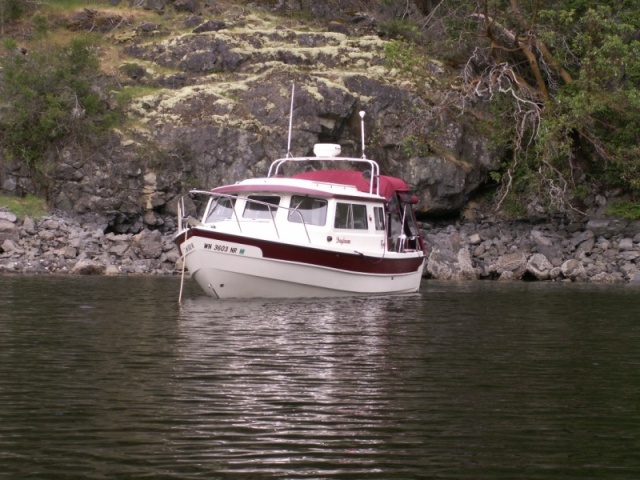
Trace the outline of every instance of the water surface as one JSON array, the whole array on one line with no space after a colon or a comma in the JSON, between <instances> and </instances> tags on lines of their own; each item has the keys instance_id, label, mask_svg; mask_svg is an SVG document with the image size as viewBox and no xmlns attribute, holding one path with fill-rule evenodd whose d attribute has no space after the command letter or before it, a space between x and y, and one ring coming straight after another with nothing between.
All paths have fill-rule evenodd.
<instances>
[{"instance_id":1,"label":"water surface","mask_svg":"<svg viewBox=\"0 0 640 480\"><path fill-rule=\"evenodd\" d=\"M177 304L178 278L36 277L0 276L0 475L9 478L181 478L322 478L573 479L577 478L638 479L640 469L640 289L627 285L608 286L540 283L469 282L465 283L424 282L420 294L370 299L217 301L204 296L189 282L181 305Z\"/></svg>"}]
</instances>

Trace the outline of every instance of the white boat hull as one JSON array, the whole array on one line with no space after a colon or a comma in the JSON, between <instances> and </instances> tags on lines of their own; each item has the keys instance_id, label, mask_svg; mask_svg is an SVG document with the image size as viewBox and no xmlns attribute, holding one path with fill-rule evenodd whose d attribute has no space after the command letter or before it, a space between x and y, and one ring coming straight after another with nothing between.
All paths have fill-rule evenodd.
<instances>
[{"instance_id":1,"label":"white boat hull","mask_svg":"<svg viewBox=\"0 0 640 480\"><path fill-rule=\"evenodd\" d=\"M255 246L218 241L210 243L205 239L196 236L191 238L180 247L188 251L184 257L185 265L193 278L207 294L219 298L257 298L326 297L367 295L380 295L414 293L419 289L425 257L416 254L416 258L421 258L415 271L397 273L372 273L345 270L307 263L268 258L263 258L261 249Z\"/></svg>"}]
</instances>

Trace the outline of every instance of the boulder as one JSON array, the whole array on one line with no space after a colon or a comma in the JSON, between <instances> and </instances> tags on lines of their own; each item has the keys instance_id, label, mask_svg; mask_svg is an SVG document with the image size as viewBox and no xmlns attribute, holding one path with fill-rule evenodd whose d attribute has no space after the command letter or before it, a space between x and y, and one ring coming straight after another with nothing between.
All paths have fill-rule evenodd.
<instances>
[{"instance_id":1,"label":"boulder","mask_svg":"<svg viewBox=\"0 0 640 480\"><path fill-rule=\"evenodd\" d=\"M607 236L610 232L610 221L606 219L598 218L594 218L587 221L586 229L594 233L595 236Z\"/></svg>"},{"instance_id":2,"label":"boulder","mask_svg":"<svg viewBox=\"0 0 640 480\"><path fill-rule=\"evenodd\" d=\"M457 252L447 249L433 248L428 257L426 267L426 273L433 278L443 280L471 280L479 278L479 271L473 267L469 250L465 248L461 249Z\"/></svg>"},{"instance_id":3,"label":"boulder","mask_svg":"<svg viewBox=\"0 0 640 480\"><path fill-rule=\"evenodd\" d=\"M561 271L563 276L573 281L580 280L586 280L587 277L585 269L581 262L575 259L570 259L561 264Z\"/></svg>"},{"instance_id":4,"label":"boulder","mask_svg":"<svg viewBox=\"0 0 640 480\"><path fill-rule=\"evenodd\" d=\"M105 265L95 261L85 259L79 261L75 264L71 270L71 274L84 275L101 275L105 273L106 269Z\"/></svg>"},{"instance_id":5,"label":"boulder","mask_svg":"<svg viewBox=\"0 0 640 480\"><path fill-rule=\"evenodd\" d=\"M527 269L527 255L521 252L516 253L507 254L498 258L495 264L495 270L501 277L505 272L509 272L509 278L518 279L522 278Z\"/></svg>"},{"instance_id":6,"label":"boulder","mask_svg":"<svg viewBox=\"0 0 640 480\"><path fill-rule=\"evenodd\" d=\"M11 212L0 210L0 220L2 220L11 223L16 223L17 219L17 216Z\"/></svg>"},{"instance_id":7,"label":"boulder","mask_svg":"<svg viewBox=\"0 0 640 480\"><path fill-rule=\"evenodd\" d=\"M163 245L161 232L157 230L153 231L148 230L144 230L133 236L132 247L140 259L141 258L159 258L162 253Z\"/></svg>"},{"instance_id":8,"label":"boulder","mask_svg":"<svg viewBox=\"0 0 640 480\"><path fill-rule=\"evenodd\" d=\"M5 239L0 245L0 252L8 253L12 253L16 252L18 253L23 252L13 240L9 239Z\"/></svg>"},{"instance_id":9,"label":"boulder","mask_svg":"<svg viewBox=\"0 0 640 480\"><path fill-rule=\"evenodd\" d=\"M631 250L634 248L634 244L633 239L629 238L622 238L619 242L618 244L618 248L622 251L626 251Z\"/></svg>"},{"instance_id":10,"label":"boulder","mask_svg":"<svg viewBox=\"0 0 640 480\"><path fill-rule=\"evenodd\" d=\"M531 233L531 237L535 244L539 246L550 247L554 245L553 239L543 232L538 230L532 230Z\"/></svg>"},{"instance_id":11,"label":"boulder","mask_svg":"<svg viewBox=\"0 0 640 480\"><path fill-rule=\"evenodd\" d=\"M26 216L23 221L22 225L22 229L25 233L29 235L33 235L37 232L36 227L34 220L27 216Z\"/></svg>"},{"instance_id":12,"label":"boulder","mask_svg":"<svg viewBox=\"0 0 640 480\"><path fill-rule=\"evenodd\" d=\"M19 235L15 221L9 220L5 218L0 218L0 242L7 240L17 240Z\"/></svg>"},{"instance_id":13,"label":"boulder","mask_svg":"<svg viewBox=\"0 0 640 480\"><path fill-rule=\"evenodd\" d=\"M553 266L560 266L564 258L564 254L562 248L556 245L546 246L540 245L536 247L537 252L543 255L551 262Z\"/></svg>"},{"instance_id":14,"label":"boulder","mask_svg":"<svg viewBox=\"0 0 640 480\"><path fill-rule=\"evenodd\" d=\"M532 275L538 280L548 280L551 275L551 270L553 269L553 265L549 261L543 254L537 253L531 256L527 262L526 271Z\"/></svg>"}]
</instances>

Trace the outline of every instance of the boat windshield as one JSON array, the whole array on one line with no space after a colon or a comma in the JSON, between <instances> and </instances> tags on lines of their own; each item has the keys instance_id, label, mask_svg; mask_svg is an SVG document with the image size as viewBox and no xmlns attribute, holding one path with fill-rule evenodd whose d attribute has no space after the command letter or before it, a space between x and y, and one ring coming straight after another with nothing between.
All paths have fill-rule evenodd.
<instances>
[{"instance_id":1,"label":"boat windshield","mask_svg":"<svg viewBox=\"0 0 640 480\"><path fill-rule=\"evenodd\" d=\"M291 209L288 214L288 221L296 223L303 223L310 225L324 226L326 224L327 210L327 201L323 199L303 196L294 195L291 199Z\"/></svg>"},{"instance_id":2,"label":"boat windshield","mask_svg":"<svg viewBox=\"0 0 640 480\"><path fill-rule=\"evenodd\" d=\"M277 211L278 206L280 202L280 196L250 195L247 200L243 214L243 218L258 219L271 219L273 214Z\"/></svg>"},{"instance_id":3,"label":"boat windshield","mask_svg":"<svg viewBox=\"0 0 640 480\"><path fill-rule=\"evenodd\" d=\"M236 199L235 197L218 197L212 199L209 206L208 211L205 217L205 223L213 223L232 218L233 210Z\"/></svg>"}]
</instances>

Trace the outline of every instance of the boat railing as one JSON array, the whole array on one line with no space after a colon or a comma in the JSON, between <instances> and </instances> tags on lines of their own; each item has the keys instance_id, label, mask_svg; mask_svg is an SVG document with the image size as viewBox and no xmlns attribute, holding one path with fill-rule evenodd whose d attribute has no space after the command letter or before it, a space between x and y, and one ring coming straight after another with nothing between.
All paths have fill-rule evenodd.
<instances>
[{"instance_id":1,"label":"boat railing","mask_svg":"<svg viewBox=\"0 0 640 480\"><path fill-rule=\"evenodd\" d=\"M200 190L191 190L188 195L206 195L212 197L221 197L228 198L232 200L242 199L247 203L258 204L267 207L270 214L270 219L276 233L276 237L280 240L280 235L275 218L274 211L281 209L294 214L298 215L305 232L308 242L311 243L311 239L308 230L307 225L301 212L296 208L290 208L246 197L241 197L236 195ZM185 207L184 202L185 194L178 203L178 225L180 230L187 229L195 223L197 225L207 225L206 222L195 220L189 216L185 217ZM235 208L232 208L232 214L234 219L240 233L242 233L242 224Z\"/></svg>"},{"instance_id":2,"label":"boat railing","mask_svg":"<svg viewBox=\"0 0 640 480\"><path fill-rule=\"evenodd\" d=\"M280 168L287 162L340 162L363 163L367 164L369 166L371 173L369 180L369 194L373 194L380 195L380 182L378 181L380 174L380 169L378 163L374 160L364 158L342 157L310 157L286 157L275 160L271 165L268 172L268 177L274 177L279 175Z\"/></svg>"},{"instance_id":3,"label":"boat railing","mask_svg":"<svg viewBox=\"0 0 640 480\"><path fill-rule=\"evenodd\" d=\"M179 200L177 206L177 219L178 231L180 231L184 230L184 223L183 218L185 210L184 200L185 196L183 195Z\"/></svg>"}]
</instances>

